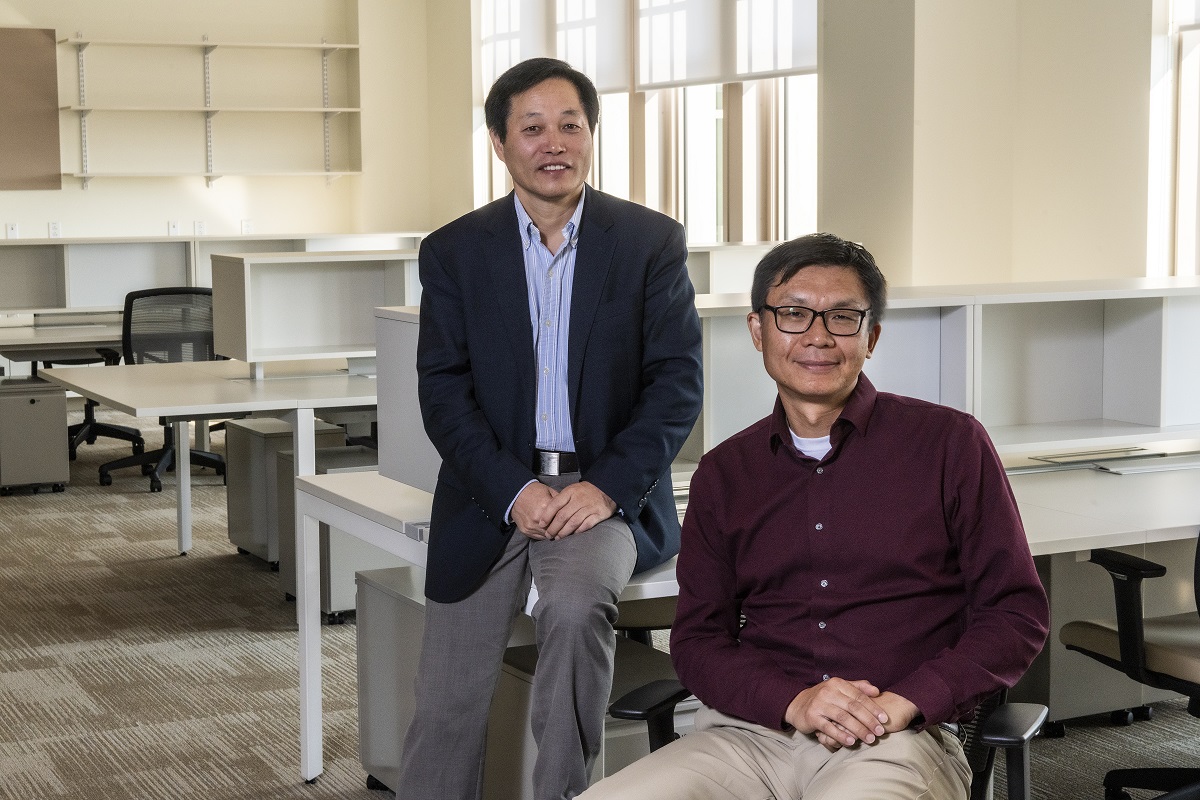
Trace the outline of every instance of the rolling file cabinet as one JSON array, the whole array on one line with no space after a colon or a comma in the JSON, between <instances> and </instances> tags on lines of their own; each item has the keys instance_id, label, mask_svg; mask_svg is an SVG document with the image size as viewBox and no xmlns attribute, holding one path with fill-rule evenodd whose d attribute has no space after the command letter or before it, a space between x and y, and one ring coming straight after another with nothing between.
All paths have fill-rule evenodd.
<instances>
[{"instance_id":1,"label":"rolling file cabinet","mask_svg":"<svg viewBox=\"0 0 1200 800\"><path fill-rule=\"evenodd\" d=\"M293 445L292 428L286 421L265 417L227 421L225 434L228 532L229 540L241 550L273 564L279 562L277 481L276 476L276 456L278 452L291 449ZM315 447L328 448L345 445L345 433L339 426L317 420L315 424Z\"/></svg>"},{"instance_id":2,"label":"rolling file cabinet","mask_svg":"<svg viewBox=\"0 0 1200 800\"><path fill-rule=\"evenodd\" d=\"M30 486L36 491L43 486L50 486L55 492L62 491L69 479L69 469L65 391L60 387L37 378L0 378L0 493L10 494L15 487Z\"/></svg>"},{"instance_id":3,"label":"rolling file cabinet","mask_svg":"<svg viewBox=\"0 0 1200 800\"><path fill-rule=\"evenodd\" d=\"M340 623L344 612L355 611L355 573L360 570L402 566L407 562L368 543L322 523L320 527L320 543L321 611L330 623ZM294 492L294 463L292 450L284 450L277 455L279 550L279 568L280 586L289 597L296 595L295 513ZM319 475L335 473L371 471L377 469L377 452L364 445L315 450L315 473Z\"/></svg>"}]
</instances>

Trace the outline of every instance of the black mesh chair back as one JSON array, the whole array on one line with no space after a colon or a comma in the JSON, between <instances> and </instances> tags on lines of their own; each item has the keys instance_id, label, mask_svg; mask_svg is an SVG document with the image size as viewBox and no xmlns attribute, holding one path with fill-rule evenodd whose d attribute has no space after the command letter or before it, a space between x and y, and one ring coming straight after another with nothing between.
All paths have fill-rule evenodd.
<instances>
[{"instance_id":1,"label":"black mesh chair back","mask_svg":"<svg viewBox=\"0 0 1200 800\"><path fill-rule=\"evenodd\" d=\"M123 319L123 339L124 359L127 364L167 363L214 360L212 289L199 287L172 287L131 292L126 296Z\"/></svg>"},{"instance_id":2,"label":"black mesh chair back","mask_svg":"<svg viewBox=\"0 0 1200 800\"><path fill-rule=\"evenodd\" d=\"M123 353L126 364L138 365L218 360L213 341L212 289L197 287L167 287L132 292L126 295L123 318ZM140 465L143 474L150 476L150 491L162 491L162 473L175 467L175 447L173 427L167 419L159 419L163 429L164 443L162 448L109 462L99 467L100 485L110 485L112 481L111 470ZM220 455L200 450L190 450L190 464L213 468L220 475L224 475L224 461Z\"/></svg>"}]
</instances>

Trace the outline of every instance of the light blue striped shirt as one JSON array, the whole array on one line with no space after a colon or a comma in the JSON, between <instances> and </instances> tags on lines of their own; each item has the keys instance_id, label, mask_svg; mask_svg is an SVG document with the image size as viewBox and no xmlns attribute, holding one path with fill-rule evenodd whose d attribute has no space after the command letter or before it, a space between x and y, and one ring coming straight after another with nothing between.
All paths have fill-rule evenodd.
<instances>
[{"instance_id":1,"label":"light blue striped shirt","mask_svg":"<svg viewBox=\"0 0 1200 800\"><path fill-rule=\"evenodd\" d=\"M537 382L536 400L536 448L570 452L575 451L567 384L569 324L579 226L583 205L583 194L572 216L562 230L564 242L557 253L551 253L541 240L541 233L514 194L521 234L531 322L534 345Z\"/></svg>"}]
</instances>

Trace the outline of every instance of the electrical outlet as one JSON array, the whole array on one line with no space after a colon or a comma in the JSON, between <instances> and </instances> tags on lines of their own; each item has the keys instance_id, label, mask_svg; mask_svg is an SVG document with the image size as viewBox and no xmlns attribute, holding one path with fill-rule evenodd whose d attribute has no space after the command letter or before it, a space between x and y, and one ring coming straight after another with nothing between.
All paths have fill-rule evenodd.
<instances>
[{"instance_id":1,"label":"electrical outlet","mask_svg":"<svg viewBox=\"0 0 1200 800\"><path fill-rule=\"evenodd\" d=\"M19 228L17 223L11 222L5 224L6 237L10 239L14 239L19 237Z\"/></svg>"},{"instance_id":2,"label":"electrical outlet","mask_svg":"<svg viewBox=\"0 0 1200 800\"><path fill-rule=\"evenodd\" d=\"M206 234L206 221L194 221L194 232L196 236L201 236Z\"/></svg>"},{"instance_id":3,"label":"electrical outlet","mask_svg":"<svg viewBox=\"0 0 1200 800\"><path fill-rule=\"evenodd\" d=\"M254 228L253 221L249 219L243 219L241 222L241 231L242 235L250 235L254 233Z\"/></svg>"},{"instance_id":4,"label":"electrical outlet","mask_svg":"<svg viewBox=\"0 0 1200 800\"><path fill-rule=\"evenodd\" d=\"M48 222L48 234L50 238L61 238L61 227L59 222Z\"/></svg>"},{"instance_id":5,"label":"electrical outlet","mask_svg":"<svg viewBox=\"0 0 1200 800\"><path fill-rule=\"evenodd\" d=\"M180 226L178 221L167 221L167 232L169 236L176 236L180 235Z\"/></svg>"}]
</instances>

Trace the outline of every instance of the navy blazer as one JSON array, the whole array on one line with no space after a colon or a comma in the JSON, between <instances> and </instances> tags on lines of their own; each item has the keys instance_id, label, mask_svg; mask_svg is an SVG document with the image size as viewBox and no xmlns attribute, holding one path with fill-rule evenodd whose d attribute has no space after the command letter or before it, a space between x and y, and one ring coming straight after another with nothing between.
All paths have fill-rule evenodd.
<instances>
[{"instance_id":1,"label":"navy blazer","mask_svg":"<svg viewBox=\"0 0 1200 800\"><path fill-rule=\"evenodd\" d=\"M443 226L422 241L419 260L422 295L417 360L419 397L426 432L443 459L434 494L426 585L426 596L441 603L462 600L478 587L516 529L504 517L515 496L535 475L535 360L521 238L512 194ZM638 555L635 572L659 565L678 552L680 534L669 469L699 414L702 394L701 328L685 263L687 256L683 227L664 215L587 187L579 232L568 340L568 387L574 439L582 476L610 496L633 531Z\"/></svg>"}]
</instances>

